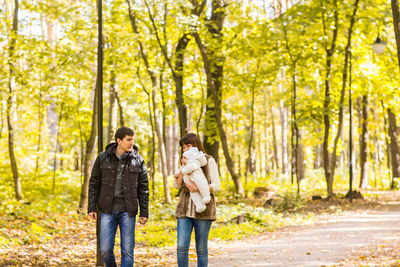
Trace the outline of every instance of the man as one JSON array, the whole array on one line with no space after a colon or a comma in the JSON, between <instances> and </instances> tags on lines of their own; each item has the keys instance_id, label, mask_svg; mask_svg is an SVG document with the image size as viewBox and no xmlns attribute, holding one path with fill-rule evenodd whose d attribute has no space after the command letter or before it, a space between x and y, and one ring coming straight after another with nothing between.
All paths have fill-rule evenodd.
<instances>
[{"instance_id":1,"label":"man","mask_svg":"<svg viewBox=\"0 0 400 267\"><path fill-rule=\"evenodd\" d=\"M148 201L149 197L148 182L146 167L143 159L138 153L138 149L134 144L135 137L133 130L127 127L121 127L116 131L115 136L116 141L107 145L105 151L100 153L96 159L92 171L89 186L89 202L88 208L89 216L93 219L97 219L97 210L99 211L101 224L100 233L100 251L106 267L117 267L113 250L116 231L119 224L121 237L121 267L133 266L134 258L135 232L135 223L139 204L140 210L139 219L139 223L143 225L147 222L148 216Z\"/></svg>"}]
</instances>

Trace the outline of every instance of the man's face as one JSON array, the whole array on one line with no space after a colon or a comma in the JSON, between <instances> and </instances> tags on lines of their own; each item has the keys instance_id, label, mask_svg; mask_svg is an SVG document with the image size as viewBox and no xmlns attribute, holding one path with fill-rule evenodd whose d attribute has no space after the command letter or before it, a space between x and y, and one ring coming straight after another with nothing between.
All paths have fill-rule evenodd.
<instances>
[{"instance_id":1,"label":"man's face","mask_svg":"<svg viewBox=\"0 0 400 267\"><path fill-rule=\"evenodd\" d=\"M118 138L117 139L118 146L125 152L131 151L132 148L135 140L135 137L133 136L125 136L122 140Z\"/></svg>"}]
</instances>

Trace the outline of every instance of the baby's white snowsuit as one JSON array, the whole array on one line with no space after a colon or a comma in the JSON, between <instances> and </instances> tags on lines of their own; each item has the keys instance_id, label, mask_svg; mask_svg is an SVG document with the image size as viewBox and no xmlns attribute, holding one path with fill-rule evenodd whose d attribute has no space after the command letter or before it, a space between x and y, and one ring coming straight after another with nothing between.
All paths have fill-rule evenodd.
<instances>
[{"instance_id":1,"label":"baby's white snowsuit","mask_svg":"<svg viewBox=\"0 0 400 267\"><path fill-rule=\"evenodd\" d=\"M207 160L203 152L199 151L197 147L191 147L188 151L184 152L182 156L188 159L185 165L181 167L181 171L183 174L183 180L186 184L188 181L195 183L199 190L199 192L190 192L191 199L192 199L196 208L196 212L199 213L203 212L206 208L205 204L209 203L211 199L210 194L208 182L201 168L207 164Z\"/></svg>"}]
</instances>

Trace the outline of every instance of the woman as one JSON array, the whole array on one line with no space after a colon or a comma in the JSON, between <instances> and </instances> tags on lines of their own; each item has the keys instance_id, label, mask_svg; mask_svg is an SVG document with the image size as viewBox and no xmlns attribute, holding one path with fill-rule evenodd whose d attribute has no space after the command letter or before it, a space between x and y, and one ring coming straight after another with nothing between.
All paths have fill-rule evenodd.
<instances>
[{"instance_id":1,"label":"woman","mask_svg":"<svg viewBox=\"0 0 400 267\"><path fill-rule=\"evenodd\" d=\"M183 183L183 174L181 171L175 175L174 187L181 190L175 216L177 219L177 259L179 267L185 267L189 266L188 253L192 231L194 227L196 244L197 262L197 267L208 267L208 240L209 232L211 227L212 221L216 220L216 207L213 193L220 189L220 180L217 165L213 157L207 155L207 164L202 169L208 181L211 195L211 201L206 206L206 210L200 213L196 212L194 204L190 197L190 192L198 192L198 189L194 183ZM200 151L205 152L199 137L193 133L189 133L182 137L179 143L181 147L181 154L192 147L196 147Z\"/></svg>"}]
</instances>

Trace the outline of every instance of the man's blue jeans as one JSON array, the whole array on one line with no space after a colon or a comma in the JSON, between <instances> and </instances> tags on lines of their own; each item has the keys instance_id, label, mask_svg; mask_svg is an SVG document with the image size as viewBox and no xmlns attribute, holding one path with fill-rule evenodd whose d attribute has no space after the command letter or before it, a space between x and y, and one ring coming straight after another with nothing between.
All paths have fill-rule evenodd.
<instances>
[{"instance_id":1,"label":"man's blue jeans","mask_svg":"<svg viewBox=\"0 0 400 267\"><path fill-rule=\"evenodd\" d=\"M177 218L177 259L179 267L187 267L189 263L188 255L189 245L190 247L191 234L194 227L195 236L197 259L197 267L204 267L208 266L208 237L212 222L211 220L202 220L190 218L186 217L187 218Z\"/></svg>"},{"instance_id":2,"label":"man's blue jeans","mask_svg":"<svg viewBox=\"0 0 400 267\"><path fill-rule=\"evenodd\" d=\"M100 249L102 257L106 267L117 267L114 254L115 235L117 230L118 224L120 228L121 246L121 267L132 267L134 260L135 232L135 221L136 217L129 217L128 212L112 212L111 214L101 213L100 243Z\"/></svg>"}]
</instances>

